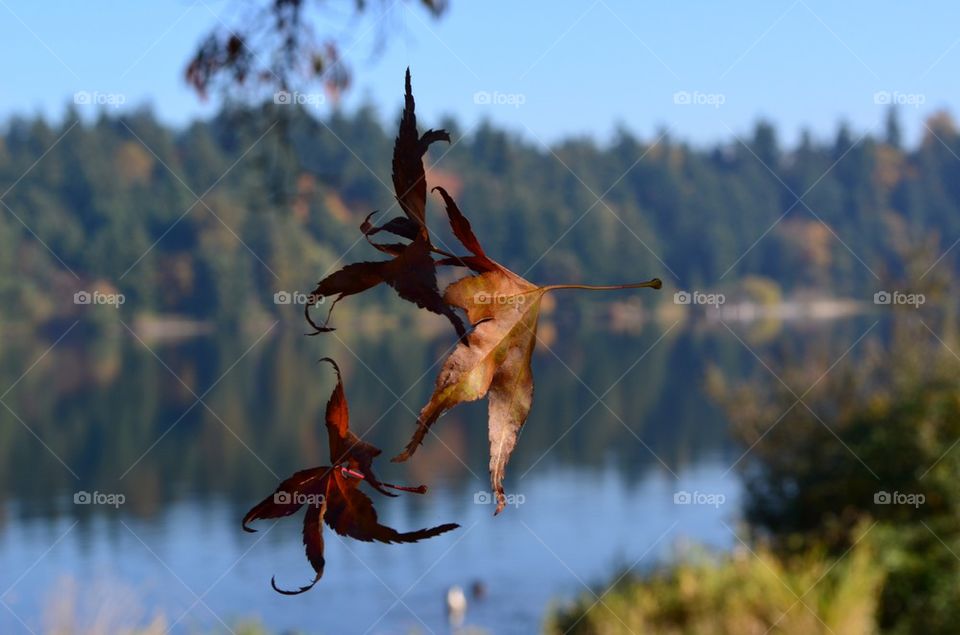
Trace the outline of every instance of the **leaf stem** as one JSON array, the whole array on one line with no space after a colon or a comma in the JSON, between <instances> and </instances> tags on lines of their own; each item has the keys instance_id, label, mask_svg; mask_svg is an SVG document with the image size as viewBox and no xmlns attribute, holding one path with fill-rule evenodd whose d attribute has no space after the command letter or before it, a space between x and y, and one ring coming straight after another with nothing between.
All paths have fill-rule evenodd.
<instances>
[{"instance_id":1,"label":"leaf stem","mask_svg":"<svg viewBox=\"0 0 960 635\"><path fill-rule=\"evenodd\" d=\"M571 284L560 284L541 287L544 292L548 291L564 289L577 289L598 291L643 288L649 288L660 289L662 286L662 281L658 278L654 278L648 281L638 283L611 285L593 285Z\"/></svg>"},{"instance_id":2,"label":"leaf stem","mask_svg":"<svg viewBox=\"0 0 960 635\"><path fill-rule=\"evenodd\" d=\"M435 247L431 247L431 251L436 254L441 255L448 258L452 258L461 259L461 257L453 254L441 249Z\"/></svg>"}]
</instances>

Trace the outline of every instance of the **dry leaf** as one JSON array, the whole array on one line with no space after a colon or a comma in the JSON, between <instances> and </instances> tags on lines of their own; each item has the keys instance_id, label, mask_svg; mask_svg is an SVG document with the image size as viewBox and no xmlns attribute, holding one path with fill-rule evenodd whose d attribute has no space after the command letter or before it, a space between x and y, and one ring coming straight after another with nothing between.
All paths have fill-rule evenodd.
<instances>
[{"instance_id":1,"label":"dry leaf","mask_svg":"<svg viewBox=\"0 0 960 635\"><path fill-rule=\"evenodd\" d=\"M433 394L419 414L417 430L403 452L393 461L406 461L414 453L436 420L444 413L460 403L488 397L488 426L491 484L497 496L496 514L500 513L506 504L503 483L506 465L515 447L518 435L529 413L533 399L533 380L530 362L535 343L541 299L546 292L561 289L614 290L646 287L661 288L661 280L655 279L640 283L608 286L566 285L537 286L527 281L488 257L473 232L469 222L445 190L435 188L443 198L453 232L472 255L441 260L440 264L458 264L472 269L477 273L452 283L444 292L444 301L464 310L473 329L448 357L437 378Z\"/></svg>"},{"instance_id":2,"label":"dry leaf","mask_svg":"<svg viewBox=\"0 0 960 635\"><path fill-rule=\"evenodd\" d=\"M243 518L242 524L244 531L253 532L247 525L254 520L290 516L306 506L303 528L303 541L307 558L315 572L314 580L294 591L282 590L271 578L271 584L277 592L290 595L302 593L313 587L322 576L325 562L322 526L323 521L339 534L359 540L389 543L410 543L435 536L460 526L452 523L410 532L400 532L379 523L372 500L357 488L364 481L385 495L395 496L384 488L424 494L427 488L399 486L381 482L372 471L372 461L382 450L361 440L350 430L348 408L339 369L333 359L323 358L336 369L338 381L326 408L326 425L330 442L330 465L301 470L279 484L275 492L253 507Z\"/></svg>"},{"instance_id":3,"label":"dry leaf","mask_svg":"<svg viewBox=\"0 0 960 635\"><path fill-rule=\"evenodd\" d=\"M425 219L426 187L423 157L430 145L439 140L449 141L449 134L443 130L428 130L421 136L417 130L414 99L412 94L410 72L407 68L405 87L405 104L394 149L392 178L397 202L406 216L397 217L378 227L371 226L368 216L360 228L368 241L379 250L393 256L393 260L353 263L327 276L319 282L313 292L313 298L332 298L326 320L321 324L315 323L310 314L311 303L305 306L306 319L314 329L314 334L333 330L328 324L334 306L345 297L359 293L385 282L394 288L400 297L430 311L448 317L460 337L465 336L465 329L459 317L442 299L437 285L435 264L431 254L440 253L431 243ZM380 232L387 232L408 239L410 243L377 244L370 237Z\"/></svg>"}]
</instances>

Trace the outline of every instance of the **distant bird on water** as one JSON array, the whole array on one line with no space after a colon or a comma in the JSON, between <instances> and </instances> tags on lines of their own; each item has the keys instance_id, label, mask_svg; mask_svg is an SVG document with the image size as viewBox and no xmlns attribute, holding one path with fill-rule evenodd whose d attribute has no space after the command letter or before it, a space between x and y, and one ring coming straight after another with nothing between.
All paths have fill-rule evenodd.
<instances>
[{"instance_id":1,"label":"distant bird on water","mask_svg":"<svg viewBox=\"0 0 960 635\"><path fill-rule=\"evenodd\" d=\"M454 627L458 627L463 624L467 608L467 601L466 596L462 588L458 585L454 585L449 588L446 593L446 611L449 624Z\"/></svg>"}]
</instances>

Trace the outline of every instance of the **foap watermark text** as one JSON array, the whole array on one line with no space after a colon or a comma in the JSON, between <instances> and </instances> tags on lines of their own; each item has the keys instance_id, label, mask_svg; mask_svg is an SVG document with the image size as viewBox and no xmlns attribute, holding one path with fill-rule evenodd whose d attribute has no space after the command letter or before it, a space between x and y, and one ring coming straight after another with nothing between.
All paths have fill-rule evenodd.
<instances>
[{"instance_id":1,"label":"foap watermark text","mask_svg":"<svg viewBox=\"0 0 960 635\"><path fill-rule=\"evenodd\" d=\"M526 301L526 296L522 294L507 294L497 293L479 292L474 295L474 303L482 305L523 305Z\"/></svg>"},{"instance_id":2,"label":"foap watermark text","mask_svg":"<svg viewBox=\"0 0 960 635\"><path fill-rule=\"evenodd\" d=\"M324 494L307 494L299 492L276 491L273 496L274 503L280 505L307 505L320 506L324 504L325 498Z\"/></svg>"},{"instance_id":3,"label":"foap watermark text","mask_svg":"<svg viewBox=\"0 0 960 635\"><path fill-rule=\"evenodd\" d=\"M274 93L273 100L276 105L291 105L312 106L317 107L323 105L326 99L324 93L314 92L303 93L305 92L280 90Z\"/></svg>"},{"instance_id":4,"label":"foap watermark text","mask_svg":"<svg viewBox=\"0 0 960 635\"><path fill-rule=\"evenodd\" d=\"M899 105L910 106L917 108L926 103L926 95L922 93L908 93L897 91L890 91L882 90L874 92L873 99L874 103L878 105Z\"/></svg>"},{"instance_id":5,"label":"foap watermark text","mask_svg":"<svg viewBox=\"0 0 960 635\"><path fill-rule=\"evenodd\" d=\"M121 493L109 493L96 491L90 492L81 490L74 493L73 500L74 504L79 505L102 505L111 506L118 508L125 503L125 495Z\"/></svg>"},{"instance_id":6,"label":"foap watermark text","mask_svg":"<svg viewBox=\"0 0 960 635\"><path fill-rule=\"evenodd\" d=\"M496 502L496 496L490 492L482 490L475 492L473 496L474 504L481 505L489 505ZM525 503L525 495L521 494L505 494L506 505L517 507Z\"/></svg>"},{"instance_id":7,"label":"foap watermark text","mask_svg":"<svg viewBox=\"0 0 960 635\"><path fill-rule=\"evenodd\" d=\"M726 498L724 494L703 492L696 490L692 491L682 490L674 493L673 499L675 505L702 505L711 506L718 508L726 502Z\"/></svg>"},{"instance_id":8,"label":"foap watermark text","mask_svg":"<svg viewBox=\"0 0 960 635\"><path fill-rule=\"evenodd\" d=\"M673 101L675 105L709 106L719 108L726 103L726 98L724 94L720 93L706 93L698 91L678 91L673 94Z\"/></svg>"},{"instance_id":9,"label":"foap watermark text","mask_svg":"<svg viewBox=\"0 0 960 635\"><path fill-rule=\"evenodd\" d=\"M526 96L522 93L505 93L497 91L476 91L473 96L474 103L478 105L499 105L510 106L518 108L526 103Z\"/></svg>"},{"instance_id":10,"label":"foap watermark text","mask_svg":"<svg viewBox=\"0 0 960 635\"><path fill-rule=\"evenodd\" d=\"M699 291L688 291L682 290L674 293L673 302L678 305L699 305L712 306L716 308L725 303L725 298L724 294L718 293L707 293Z\"/></svg>"},{"instance_id":11,"label":"foap watermark text","mask_svg":"<svg viewBox=\"0 0 960 635\"><path fill-rule=\"evenodd\" d=\"M105 305L117 308L125 303L125 296L121 293L104 293L97 291L91 292L82 290L75 293L73 297L74 304L79 305Z\"/></svg>"},{"instance_id":12,"label":"foap watermark text","mask_svg":"<svg viewBox=\"0 0 960 635\"><path fill-rule=\"evenodd\" d=\"M121 93L109 93L97 91L79 91L75 93L73 98L74 104L84 106L90 105L99 106L110 106L114 108L118 108L126 103L126 96Z\"/></svg>"},{"instance_id":13,"label":"foap watermark text","mask_svg":"<svg viewBox=\"0 0 960 635\"><path fill-rule=\"evenodd\" d=\"M307 294L295 291L279 291L274 294L274 303L280 305L308 305L316 306L325 303L325 296L321 294Z\"/></svg>"},{"instance_id":14,"label":"foap watermark text","mask_svg":"<svg viewBox=\"0 0 960 635\"><path fill-rule=\"evenodd\" d=\"M879 505L909 505L918 508L925 503L925 495L921 493L905 493L897 491L890 492L882 490L874 493L874 504Z\"/></svg>"},{"instance_id":15,"label":"foap watermark text","mask_svg":"<svg viewBox=\"0 0 960 635\"><path fill-rule=\"evenodd\" d=\"M896 290L890 291L882 290L875 293L873 297L874 304L879 305L910 306L918 308L925 303L925 295L921 293L913 293Z\"/></svg>"}]
</instances>

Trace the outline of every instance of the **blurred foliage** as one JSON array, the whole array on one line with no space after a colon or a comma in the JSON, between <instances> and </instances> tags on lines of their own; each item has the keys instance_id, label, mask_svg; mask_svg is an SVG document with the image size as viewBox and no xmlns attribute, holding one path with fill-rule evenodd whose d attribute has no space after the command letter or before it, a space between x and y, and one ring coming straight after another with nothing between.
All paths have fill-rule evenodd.
<instances>
[{"instance_id":1,"label":"blurred foliage","mask_svg":"<svg viewBox=\"0 0 960 635\"><path fill-rule=\"evenodd\" d=\"M396 3L383 0L259 0L252 2L234 3L239 15L218 16L218 25L206 35L198 46L185 71L186 80L202 98L214 87L221 87L234 94L242 90L267 86L273 91L303 90L312 83L320 82L333 99L350 84L350 70L342 59L340 51L342 34L336 33L331 23L344 22L343 32L360 31L360 36L350 37L351 48L370 30L376 29L378 47L394 27L384 19ZM446 10L446 0L417 0L435 18ZM379 8L369 27L359 28L357 23L364 14L370 13ZM324 26L318 29L317 22L323 22Z\"/></svg>"},{"instance_id":2,"label":"blurred foliage","mask_svg":"<svg viewBox=\"0 0 960 635\"><path fill-rule=\"evenodd\" d=\"M279 313L272 299L277 291L307 290L347 252L349 260L379 257L358 240L360 222L374 208L386 214L394 202L388 186L393 129L370 107L319 119L301 106L268 103L261 108L228 108L212 119L177 131L162 125L148 110L81 123L74 109L55 127L40 119L11 119L0 139L0 181L6 189L0 221L0 319L9 328L70 322L81 310L69 300L78 289L114 290L126 295L121 314L173 314L215 322L221 328ZM856 144L844 128L833 142L818 143L806 137L794 150L782 151L761 124L754 141L733 142L711 149L695 149L666 137L646 142L621 129L605 148L585 139L562 141L548 150L484 122L464 137L455 121L422 123L449 127L455 144L432 150L428 182L445 186L470 216L478 235L503 264L541 283L572 281L619 282L651 273L688 289L704 289L729 267L722 292L747 275L773 281L747 291L764 299L811 289L869 300L878 283L858 258L880 274L902 274L891 237L930 232L946 237L960 235L960 189L955 184L960 138L945 119L936 125L940 140L927 138L910 150L867 136ZM770 173L770 169L796 193L813 187L804 200L851 249L844 246ZM951 250L936 268L955 268L960 250ZM439 243L453 244L443 223L433 223ZM763 228L771 227L788 208L787 216L754 246ZM359 311L365 300L355 299L340 308ZM602 205L591 194L608 190ZM428 214L442 213L434 200ZM385 292L374 295L374 301L392 297Z\"/></svg>"},{"instance_id":3,"label":"blurred foliage","mask_svg":"<svg viewBox=\"0 0 960 635\"><path fill-rule=\"evenodd\" d=\"M641 578L628 574L618 579L612 587L583 595L571 605L559 608L550 615L545 632L558 635L625 635L629 633L656 633L662 635L765 635L769 633L869 635L876 633L875 614L884 571L876 562L876 549L869 538L864 538L841 560L827 556L820 549L785 557L764 546L752 551L740 547L731 556L717 557L702 553L685 555L677 565Z\"/></svg>"},{"instance_id":4,"label":"blurred foliage","mask_svg":"<svg viewBox=\"0 0 960 635\"><path fill-rule=\"evenodd\" d=\"M745 483L745 513L758 557L682 559L663 572L642 576L630 575L603 599L635 632L706 633L824 632L849 633L954 633L960 620L960 502L955 489L960 476L960 363L953 276L948 268L928 269L940 252L934 239L914 241L901 231L889 237L897 265L878 288L914 290L927 298L922 308L890 308L888 316L849 336L845 347L814 338L778 341L755 351L744 340L743 348L757 355L759 375L747 381L734 379L718 365L708 373L708 390L727 414L743 451L737 464ZM628 633L601 604L591 609L596 597L586 597L571 608L554 613L552 628L559 633ZM802 610L789 614L808 623L770 620L797 599L782 591L788 585L799 595L808 587L790 582L798 575L812 575L809 599L823 623ZM830 578L850 575L831 585Z\"/></svg>"},{"instance_id":5,"label":"blurred foliage","mask_svg":"<svg viewBox=\"0 0 960 635\"><path fill-rule=\"evenodd\" d=\"M747 489L746 518L784 554L821 546L838 558L850 547L850 531L864 522L876 523L871 535L877 546L876 560L885 575L877 613L879 627L889 633L953 633L960 618L960 558L960 499L956 494L960 471L960 381L955 304L948 296L955 285L947 269L920 276L932 252L903 250L904 279L917 280L930 308L898 310L894 319L879 323L880 337L866 338L840 359L815 346L804 350L781 350L766 377L733 387L716 371L712 377L712 390L731 418L736 435L748 449L740 464Z\"/></svg>"},{"instance_id":6,"label":"blurred foliage","mask_svg":"<svg viewBox=\"0 0 960 635\"><path fill-rule=\"evenodd\" d=\"M15 386L3 399L13 412L0 407L0 507L19 517L77 517L81 532L98 512L97 508L69 504L76 489L122 492L127 498L122 513L151 518L184 497L229 501L240 513L251 504L250 492L270 489L288 466L310 465L325 457L327 440L322 420L333 379L315 364L325 354L340 360L351 401L351 421L379 447L402 447L415 424L417 410L432 390L429 368L450 345L449 339L388 338L383 340L318 338L309 341L298 333L272 334L254 346L258 333L238 338L235 334L143 344L128 336L81 337L74 331L46 355L49 343L41 339L6 342L0 361L0 385ZM537 405L513 462L521 472L534 465L545 474L554 465L617 470L634 484L648 472L664 469L637 437L675 470L721 452L734 459L722 416L703 393L690 394L690 376L701 376L700 354L705 349L726 360L730 374L744 376L751 360L733 339L718 332L709 337L673 331L658 342L664 330L653 326L629 336L579 329L534 356L535 372L543 391L556 397ZM439 474L468 494L480 485L466 467L482 475L487 464L486 408L478 404L450 414L437 442L423 446L429 456L407 467L385 462L383 478L434 481ZM624 421L595 403L601 388L612 386L603 402ZM643 372L627 370L647 350ZM587 412L590 425L570 425ZM76 480L52 452L77 474ZM210 410L194 402L201 395ZM542 463L544 448L553 447Z\"/></svg>"}]
</instances>

